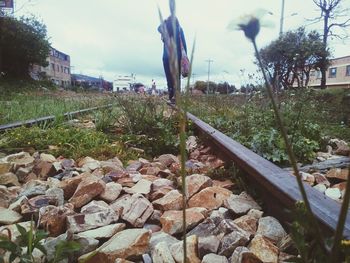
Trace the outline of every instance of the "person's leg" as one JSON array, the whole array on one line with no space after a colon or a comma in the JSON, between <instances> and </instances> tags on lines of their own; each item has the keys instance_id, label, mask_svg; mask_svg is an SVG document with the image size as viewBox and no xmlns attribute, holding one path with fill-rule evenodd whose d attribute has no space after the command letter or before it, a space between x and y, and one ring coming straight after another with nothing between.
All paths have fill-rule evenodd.
<instances>
[{"instance_id":1,"label":"person's leg","mask_svg":"<svg viewBox=\"0 0 350 263\"><path fill-rule=\"evenodd\" d=\"M172 75L170 69L169 60L165 58L163 58L163 64L166 77L168 90L169 98L170 101L174 96L174 88Z\"/></svg>"}]
</instances>

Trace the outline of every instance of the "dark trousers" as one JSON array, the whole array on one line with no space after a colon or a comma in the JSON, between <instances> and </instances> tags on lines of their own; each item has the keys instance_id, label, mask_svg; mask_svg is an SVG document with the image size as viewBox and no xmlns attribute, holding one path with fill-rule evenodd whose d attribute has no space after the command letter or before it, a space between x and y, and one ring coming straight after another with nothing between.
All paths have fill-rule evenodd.
<instances>
[{"instance_id":1,"label":"dark trousers","mask_svg":"<svg viewBox=\"0 0 350 263\"><path fill-rule=\"evenodd\" d=\"M169 58L165 57L163 57L163 64L166 77L168 90L169 98L169 100L173 99L175 95L175 85L173 77L171 73L169 61ZM180 74L178 74L178 82L181 87L181 82ZM181 64L179 59L179 67L178 67L180 70L180 66Z\"/></svg>"}]
</instances>

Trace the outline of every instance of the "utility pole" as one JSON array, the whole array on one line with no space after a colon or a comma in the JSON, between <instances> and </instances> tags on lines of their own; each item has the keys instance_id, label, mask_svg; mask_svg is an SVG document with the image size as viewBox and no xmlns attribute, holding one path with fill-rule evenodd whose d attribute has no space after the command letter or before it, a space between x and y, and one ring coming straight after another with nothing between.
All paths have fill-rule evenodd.
<instances>
[{"instance_id":1,"label":"utility pole","mask_svg":"<svg viewBox=\"0 0 350 263\"><path fill-rule=\"evenodd\" d=\"M210 74L210 64L214 61L210 59L206 60L206 61L208 64L208 75L207 90L207 95L209 95L209 88Z\"/></svg>"},{"instance_id":2,"label":"utility pole","mask_svg":"<svg viewBox=\"0 0 350 263\"><path fill-rule=\"evenodd\" d=\"M281 36L283 32L283 27L284 17L285 1L286 0L282 0L281 14L280 21L280 30L279 35Z\"/></svg>"}]
</instances>

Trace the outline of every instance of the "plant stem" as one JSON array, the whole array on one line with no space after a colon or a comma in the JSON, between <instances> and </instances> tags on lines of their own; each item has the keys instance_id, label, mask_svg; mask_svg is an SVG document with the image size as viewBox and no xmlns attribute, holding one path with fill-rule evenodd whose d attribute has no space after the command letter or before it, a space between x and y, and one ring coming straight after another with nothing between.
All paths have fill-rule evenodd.
<instances>
[{"instance_id":1,"label":"plant stem","mask_svg":"<svg viewBox=\"0 0 350 263\"><path fill-rule=\"evenodd\" d=\"M350 176L350 165L348 168L348 181L347 181L345 193L339 217L335 235L332 249L331 254L331 256L332 262L336 263L339 262L339 252L341 244L340 245L342 237L345 223L347 215L349 205L350 195L350 184L349 180Z\"/></svg>"},{"instance_id":2,"label":"plant stem","mask_svg":"<svg viewBox=\"0 0 350 263\"><path fill-rule=\"evenodd\" d=\"M283 124L282 118L276 104L273 94L272 89L267 78L261 59L256 43L255 38L252 41L254 48L264 79L266 83L267 90L272 103L273 109L285 143L287 151L294 173L296 177L300 192L301 192L302 198L305 204L308 216L314 226L315 233L316 239L321 246L322 249L326 251L320 229L318 223L316 219L313 215L312 211L305 189L303 185L302 179L299 173L295 156L288 138L287 132L285 127Z\"/></svg>"}]
</instances>

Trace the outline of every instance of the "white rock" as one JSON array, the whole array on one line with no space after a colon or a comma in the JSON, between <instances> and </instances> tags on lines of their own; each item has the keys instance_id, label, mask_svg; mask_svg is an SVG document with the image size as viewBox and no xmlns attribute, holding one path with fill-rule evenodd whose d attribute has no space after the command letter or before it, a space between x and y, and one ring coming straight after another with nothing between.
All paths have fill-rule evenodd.
<instances>
[{"instance_id":1,"label":"white rock","mask_svg":"<svg viewBox=\"0 0 350 263\"><path fill-rule=\"evenodd\" d=\"M148 180L144 179L142 179L140 180L130 189L135 192L133 193L145 194L149 194L151 190L151 188L152 182Z\"/></svg>"},{"instance_id":2,"label":"white rock","mask_svg":"<svg viewBox=\"0 0 350 263\"><path fill-rule=\"evenodd\" d=\"M0 224L4 224L7 225L16 223L22 219L22 215L12 210L0 207Z\"/></svg>"},{"instance_id":3,"label":"white rock","mask_svg":"<svg viewBox=\"0 0 350 263\"><path fill-rule=\"evenodd\" d=\"M324 184L318 184L313 187L313 188L321 192L322 193L326 193L324 192L328 189L327 188Z\"/></svg>"},{"instance_id":4,"label":"white rock","mask_svg":"<svg viewBox=\"0 0 350 263\"><path fill-rule=\"evenodd\" d=\"M341 193L339 189L337 188L329 188L325 191L325 195L335 200L339 200L341 197Z\"/></svg>"}]
</instances>

